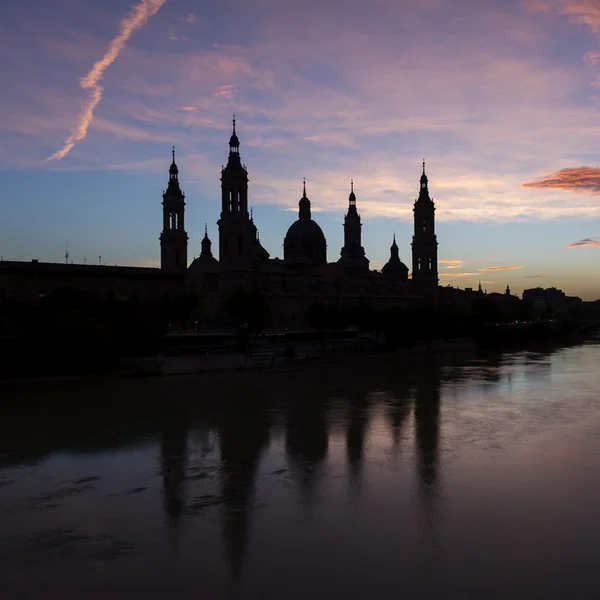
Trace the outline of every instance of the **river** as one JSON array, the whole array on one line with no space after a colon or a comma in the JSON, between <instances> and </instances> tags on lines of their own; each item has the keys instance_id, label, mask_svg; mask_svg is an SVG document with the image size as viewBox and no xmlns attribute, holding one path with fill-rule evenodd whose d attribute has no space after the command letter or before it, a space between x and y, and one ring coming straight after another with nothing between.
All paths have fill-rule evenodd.
<instances>
[{"instance_id":1,"label":"river","mask_svg":"<svg viewBox=\"0 0 600 600\"><path fill-rule=\"evenodd\" d=\"M0 599L201 598L304 599L308 598L381 599L410 598L455 599L590 599L600 597L597 551L600 526L600 346L592 342L549 352L519 352L495 356L446 359L431 356L402 361L392 357L316 365L294 372L170 377L129 380L104 379L22 383L0 386Z\"/></svg>"}]
</instances>

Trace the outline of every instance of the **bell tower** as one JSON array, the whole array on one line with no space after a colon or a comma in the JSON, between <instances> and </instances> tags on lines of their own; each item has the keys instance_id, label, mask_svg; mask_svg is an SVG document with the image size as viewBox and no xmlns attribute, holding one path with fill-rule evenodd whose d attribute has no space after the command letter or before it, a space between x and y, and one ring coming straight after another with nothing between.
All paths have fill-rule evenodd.
<instances>
[{"instance_id":1,"label":"bell tower","mask_svg":"<svg viewBox=\"0 0 600 600\"><path fill-rule=\"evenodd\" d=\"M219 233L219 262L238 262L251 259L253 255L253 244L255 239L253 224L248 211L248 174L246 168L241 162L239 150L240 143L236 131L236 121L234 116L233 123L233 130L229 143L229 156L227 165L223 168L221 176L222 200L222 209L218 223Z\"/></svg>"},{"instance_id":2,"label":"bell tower","mask_svg":"<svg viewBox=\"0 0 600 600\"><path fill-rule=\"evenodd\" d=\"M360 216L357 210L356 201L356 197L353 186L353 180L351 180L351 191L349 197L348 211L344 219L344 245L341 251L341 257L338 262L347 267L369 269L369 261L365 255L365 251L361 244L361 233L362 225Z\"/></svg>"},{"instance_id":3,"label":"bell tower","mask_svg":"<svg viewBox=\"0 0 600 600\"><path fill-rule=\"evenodd\" d=\"M172 163L169 170L169 180L167 189L163 194L163 229L160 236L161 254L161 270L184 274L187 267L187 247L188 237L184 227L185 197L179 186L178 175L178 168L175 162L175 148L172 152Z\"/></svg>"},{"instance_id":4,"label":"bell tower","mask_svg":"<svg viewBox=\"0 0 600 600\"><path fill-rule=\"evenodd\" d=\"M423 171L420 181L420 190L418 199L414 202L414 232L412 244L412 284L417 292L435 301L438 284L438 275L437 252L438 244L435 232L435 205L429 194L427 176L425 172L425 161L423 161Z\"/></svg>"}]
</instances>

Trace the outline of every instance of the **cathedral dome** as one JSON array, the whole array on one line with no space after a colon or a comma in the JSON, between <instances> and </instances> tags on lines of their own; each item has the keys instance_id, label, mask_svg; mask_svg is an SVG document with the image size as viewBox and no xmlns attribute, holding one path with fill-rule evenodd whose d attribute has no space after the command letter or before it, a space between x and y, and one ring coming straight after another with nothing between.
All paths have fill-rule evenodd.
<instances>
[{"instance_id":1,"label":"cathedral dome","mask_svg":"<svg viewBox=\"0 0 600 600\"><path fill-rule=\"evenodd\" d=\"M382 274L397 276L403 279L407 279L408 277L409 268L400 260L395 261L392 259L385 264L381 270Z\"/></svg>"},{"instance_id":2,"label":"cathedral dome","mask_svg":"<svg viewBox=\"0 0 600 600\"><path fill-rule=\"evenodd\" d=\"M407 281L408 277L409 269L399 258L399 252L394 233L392 246L390 248L390 258L380 271L385 275L394 277L403 281Z\"/></svg>"},{"instance_id":3,"label":"cathedral dome","mask_svg":"<svg viewBox=\"0 0 600 600\"><path fill-rule=\"evenodd\" d=\"M290 262L301 263L322 264L326 263L326 240L323 232L321 228L316 222L309 218L300 218L290 226L284 240L284 260Z\"/></svg>"},{"instance_id":4,"label":"cathedral dome","mask_svg":"<svg viewBox=\"0 0 600 600\"><path fill-rule=\"evenodd\" d=\"M311 217L311 204L306 194L306 184L304 181L303 190L303 195L299 202L299 218L290 226L284 240L284 261L300 264L326 264L326 240L322 230L318 224Z\"/></svg>"}]
</instances>

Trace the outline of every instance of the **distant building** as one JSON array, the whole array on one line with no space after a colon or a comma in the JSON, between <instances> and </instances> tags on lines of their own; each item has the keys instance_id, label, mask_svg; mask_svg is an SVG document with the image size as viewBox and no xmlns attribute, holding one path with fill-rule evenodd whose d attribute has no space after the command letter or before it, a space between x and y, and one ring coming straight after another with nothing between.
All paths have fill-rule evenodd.
<instances>
[{"instance_id":1,"label":"distant building","mask_svg":"<svg viewBox=\"0 0 600 600\"><path fill-rule=\"evenodd\" d=\"M523 291L523 301L531 304L537 314L541 314L550 309L552 313L557 315L564 314L572 310L578 310L582 308L582 298L567 296L563 291L553 287L545 289L540 287L528 289Z\"/></svg>"}]
</instances>

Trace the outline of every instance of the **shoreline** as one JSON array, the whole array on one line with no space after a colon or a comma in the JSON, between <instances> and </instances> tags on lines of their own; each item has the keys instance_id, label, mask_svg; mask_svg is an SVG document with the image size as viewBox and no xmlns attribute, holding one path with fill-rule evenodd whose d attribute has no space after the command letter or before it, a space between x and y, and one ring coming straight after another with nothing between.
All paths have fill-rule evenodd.
<instances>
[{"instance_id":1,"label":"shoreline","mask_svg":"<svg viewBox=\"0 0 600 600\"><path fill-rule=\"evenodd\" d=\"M452 341L437 340L387 352L367 352L361 353L350 350L333 351L329 353L286 361L277 360L275 364L257 363L242 354L213 355L213 364L203 356L160 357L162 356L132 358L127 360L132 364L129 369L123 366L103 373L27 376L0 379L0 387L33 384L130 381L187 377L218 378L219 376L236 377L250 373L255 374L270 375L304 371L324 366L344 363L398 360L403 361L412 361L427 356L442 360L455 357L463 359L478 354L490 355L517 352L540 352L584 343L586 338L574 338L526 344L506 345L492 347L479 344L472 338L458 338ZM228 359L225 364L216 364L215 358ZM165 362L172 362L171 368L165 369ZM182 364L177 368L177 360Z\"/></svg>"},{"instance_id":2,"label":"shoreline","mask_svg":"<svg viewBox=\"0 0 600 600\"><path fill-rule=\"evenodd\" d=\"M346 350L335 351L322 355L305 358L297 358L289 362L278 361L276 366L251 362L242 354L222 355L229 359L229 364L218 366L201 366L202 361L205 357L192 356L170 357L166 360L173 362L191 360L193 364L179 369L162 370L161 357L132 358L130 362L139 361L138 368L125 369L119 368L103 373L90 374L25 376L13 378L0 379L0 388L4 385L13 385L34 383L38 384L95 381L102 382L123 380L127 381L184 377L212 377L220 375L235 376L246 374L275 374L305 371L314 367L366 360L409 359L422 357L427 355L448 356L454 351L460 353L478 351L475 340L464 338L454 342L436 341L429 344L423 343L389 352L371 352L359 353Z\"/></svg>"}]
</instances>

